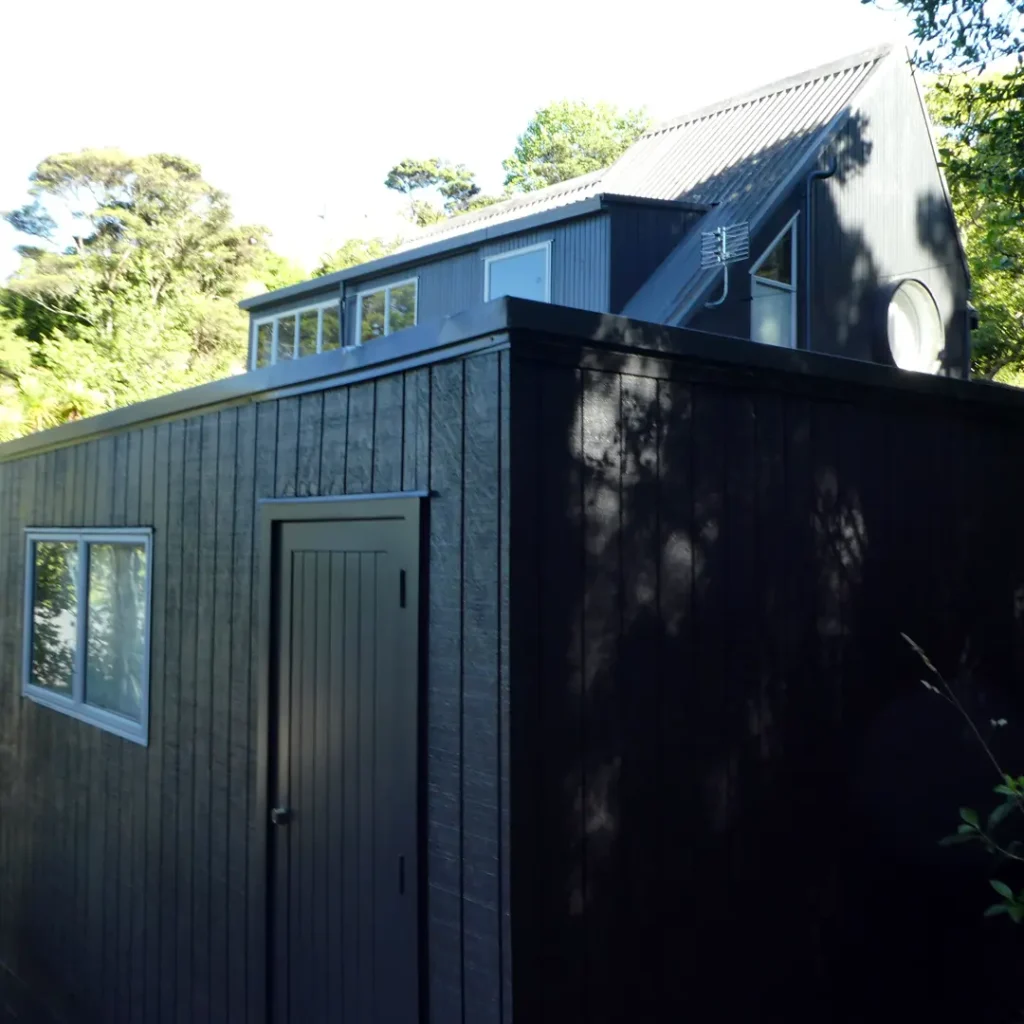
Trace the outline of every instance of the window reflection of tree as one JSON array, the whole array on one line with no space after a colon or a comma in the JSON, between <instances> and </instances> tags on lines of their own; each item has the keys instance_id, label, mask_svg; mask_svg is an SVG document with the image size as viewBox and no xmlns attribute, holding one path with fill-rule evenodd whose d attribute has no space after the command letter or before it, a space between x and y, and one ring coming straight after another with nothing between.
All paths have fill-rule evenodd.
<instances>
[{"instance_id":1,"label":"window reflection of tree","mask_svg":"<svg viewBox=\"0 0 1024 1024\"><path fill-rule=\"evenodd\" d=\"M34 565L31 681L35 685L70 695L74 669L77 629L77 577L79 556L77 543L41 541L34 544Z\"/></svg>"},{"instance_id":2,"label":"window reflection of tree","mask_svg":"<svg viewBox=\"0 0 1024 1024\"><path fill-rule=\"evenodd\" d=\"M138 720L141 712L142 680L145 634L146 554L143 545L117 543L89 545L89 574L86 681L85 698L87 703Z\"/></svg>"}]
</instances>

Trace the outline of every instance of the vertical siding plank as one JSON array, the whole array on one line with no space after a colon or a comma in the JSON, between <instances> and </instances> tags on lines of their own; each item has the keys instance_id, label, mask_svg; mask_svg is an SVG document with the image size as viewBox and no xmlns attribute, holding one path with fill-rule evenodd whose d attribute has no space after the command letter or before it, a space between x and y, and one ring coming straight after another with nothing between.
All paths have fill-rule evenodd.
<instances>
[{"instance_id":1,"label":"vertical siding plank","mask_svg":"<svg viewBox=\"0 0 1024 1024\"><path fill-rule=\"evenodd\" d=\"M197 530L192 548L195 553L195 620L192 707L192 861L192 1015L195 1022L210 1020L212 987L211 964L213 949L211 902L211 874L212 832L215 827L211 814L212 768L212 674L213 638L220 623L217 615L215 584L218 504L219 500L219 415L212 413L202 417L198 424L199 442Z\"/></svg>"},{"instance_id":2,"label":"vertical siding plank","mask_svg":"<svg viewBox=\"0 0 1024 1024\"><path fill-rule=\"evenodd\" d=\"M358 634L360 607L360 557L358 553L346 552L344 556L343 587L342 634L346 641L343 649L342 724L343 728L341 780L343 812L341 873L339 879L343 912L341 932L343 951L339 960L342 976L343 1020L359 1020L360 1003L366 968L359 956L359 938L360 879L357 871L360 839L359 797L360 727L359 644L349 641Z\"/></svg>"},{"instance_id":3,"label":"vertical siding plank","mask_svg":"<svg viewBox=\"0 0 1024 1024\"><path fill-rule=\"evenodd\" d=\"M308 867L311 877L312 899L311 916L311 965L313 972L310 987L310 999L315 1014L328 1006L337 1009L340 1004L329 1002L330 975L337 969L330 959L330 935L328 913L334 868L330 862L330 838L336 809L330 802L330 778L337 763L333 760L328 729L330 710L330 691L335 680L330 676L332 635L341 624L332 618L332 553L322 552L317 554L317 594L314 612L316 619L316 672L310 710L312 714L310 746L314 756L308 759L312 766L315 791L310 794L313 809L311 858Z\"/></svg>"},{"instance_id":4,"label":"vertical siding plank","mask_svg":"<svg viewBox=\"0 0 1024 1024\"><path fill-rule=\"evenodd\" d=\"M161 937L169 908L165 901L164 863L162 845L163 805L161 789L164 775L165 696L167 685L165 670L167 627L167 581L169 561L168 512L168 480L170 457L170 426L165 423L150 429L143 450L143 469L151 464L152 492L150 510L153 539L150 670L150 707L145 809L145 865L143 899L144 909L145 994L143 1020L157 1023L161 1018ZM146 516L146 504L144 499L140 509L140 518Z\"/></svg>"},{"instance_id":5,"label":"vertical siding plank","mask_svg":"<svg viewBox=\"0 0 1024 1024\"><path fill-rule=\"evenodd\" d=\"M192 627L184 590L185 545L194 543L194 533L185 518L185 460L186 432L184 420L170 425L168 440L169 445L165 649L163 715L165 735L161 800L163 813L161 861L164 887L161 899L161 1022L177 1021L191 1010L186 987L184 994L178 972L187 972L187 953L180 952L179 927L186 914L183 877L186 867L179 857L179 840L188 822L179 791L179 765L191 755L182 728L183 655L182 634Z\"/></svg>"},{"instance_id":6,"label":"vertical siding plank","mask_svg":"<svg viewBox=\"0 0 1024 1024\"><path fill-rule=\"evenodd\" d=\"M657 653L659 701L654 707L662 725L656 730L659 788L664 804L658 819L659 871L665 885L661 918L662 947L658 986L668 1006L678 1006L695 981L695 936L687 913L697 883L694 847L687 834L688 823L696 814L699 789L693 750L689 749L696 724L697 694L701 684L694 645L695 630L694 605L698 574L705 572L704 547L706 539L713 543L718 529L718 503L696 489L694 394L689 386L667 381L657 381L658 574L658 615L660 642Z\"/></svg>"},{"instance_id":7,"label":"vertical siding plank","mask_svg":"<svg viewBox=\"0 0 1024 1024\"><path fill-rule=\"evenodd\" d=\"M300 397L296 495L301 496L315 496L320 494L320 478L321 444L323 421L323 393L317 392Z\"/></svg>"},{"instance_id":8,"label":"vertical siding plank","mask_svg":"<svg viewBox=\"0 0 1024 1024\"><path fill-rule=\"evenodd\" d=\"M118 897L117 943L117 1004L118 1020L131 1021L132 971L133 961L131 944L134 879L132 855L135 811L134 802L134 782L137 772L133 767L142 763L143 748L116 737L111 737L117 781L115 787L118 828L118 864L116 882ZM138 476L132 477L130 450L138 435L127 431L116 439L114 503L112 525L126 526L131 489L135 487L137 504Z\"/></svg>"},{"instance_id":9,"label":"vertical siding plank","mask_svg":"<svg viewBox=\"0 0 1024 1024\"><path fill-rule=\"evenodd\" d=\"M464 1020L463 986L461 826L462 777L461 695L462 589L461 547L463 522L462 493L464 364L452 363L432 367L431 450L431 489L429 569L429 623L427 735L427 951L430 986L430 1020Z\"/></svg>"},{"instance_id":10,"label":"vertical siding plank","mask_svg":"<svg viewBox=\"0 0 1024 1024\"><path fill-rule=\"evenodd\" d=\"M196 1012L197 992L195 939L197 931L206 928L207 921L196 921L195 878L197 869L196 816L197 755L196 718L197 670L197 635L201 617L199 603L200 551L200 527L202 515L202 477L203 417L185 421L183 481L180 662L177 780L177 982L178 988L177 1013L180 1024L190 1024Z\"/></svg>"},{"instance_id":11,"label":"vertical siding plank","mask_svg":"<svg viewBox=\"0 0 1024 1024\"><path fill-rule=\"evenodd\" d=\"M605 969L601 959L622 915L621 853L617 839L621 817L621 713L617 691L615 658L621 637L621 537L620 504L622 443L620 375L596 371L583 371L582 450L584 537L584 588L582 721L584 753L582 785L583 891L586 958L586 1020L616 1021L627 1012L621 997L621 976Z\"/></svg>"},{"instance_id":12,"label":"vertical siding plank","mask_svg":"<svg viewBox=\"0 0 1024 1024\"><path fill-rule=\"evenodd\" d=\"M400 491L402 487L403 425L403 380L400 374L377 379L375 395L371 490L378 493L387 493Z\"/></svg>"},{"instance_id":13,"label":"vertical siding plank","mask_svg":"<svg viewBox=\"0 0 1024 1024\"><path fill-rule=\"evenodd\" d=\"M149 747L140 747L130 752L131 760L129 768L133 787L133 812L132 846L133 883L131 934L130 940L132 976L130 994L131 1020L146 1021L146 985L147 981L146 928L147 879L150 869L147 847L148 824L147 813L148 777L152 767ZM153 527L155 428L149 427L134 434L129 451L129 495L127 516L129 525ZM152 656L153 634L157 626L153 620L152 593L154 568L152 559L157 541L154 537L150 563L146 566L150 581L151 593L149 609L150 620L149 693L152 701ZM150 713L148 727L154 716Z\"/></svg>"},{"instance_id":14,"label":"vertical siding plank","mask_svg":"<svg viewBox=\"0 0 1024 1024\"><path fill-rule=\"evenodd\" d=\"M257 588L252 571L253 562L256 407L249 405L237 411L234 516L230 562L232 571L230 657L229 690L228 838L227 845L228 928L227 941L228 1000L225 1020L247 1020L248 962L247 958L248 870L247 852L250 840L247 819L249 786L249 746L255 732L255 724L250 722L251 651L250 618L252 595Z\"/></svg>"},{"instance_id":15,"label":"vertical siding plank","mask_svg":"<svg viewBox=\"0 0 1024 1024\"><path fill-rule=\"evenodd\" d=\"M15 888L14 925L16 935L21 936L26 926L31 926L30 907L26 905L27 866L31 857L31 851L27 845L27 830L14 826L15 868L12 881ZM23 465L23 474L19 488L20 496L19 518L22 523L31 524L36 521L37 491L41 490L42 482L39 460L29 460ZM27 805L30 795L29 759L23 750L19 759L21 776L14 806L20 806L23 818L31 810ZM19 735L32 728L33 716L40 710L25 700L18 705L16 719ZM27 570L25 548L15 540L12 563L14 567L15 589ZM102 943L96 942L93 962L97 977L102 966ZM90 772L90 786L99 783L98 771ZM102 917L97 917L96 935L102 938ZM19 948L16 952L19 961L25 956Z\"/></svg>"},{"instance_id":16,"label":"vertical siding plank","mask_svg":"<svg viewBox=\"0 0 1024 1024\"><path fill-rule=\"evenodd\" d=\"M217 425L216 500L214 562L206 567L208 575L212 571L212 647L210 661L210 796L209 819L210 836L209 909L210 953L210 1021L228 1020L228 988L230 984L228 944L229 918L229 858L230 840L229 789L237 782L230 774L230 713L232 615L234 575L233 546L234 537L237 410L231 409L220 412Z\"/></svg>"},{"instance_id":17,"label":"vertical siding plank","mask_svg":"<svg viewBox=\"0 0 1024 1024\"><path fill-rule=\"evenodd\" d=\"M99 805L98 873L95 909L102 922L102 997L105 1019L119 1021L120 986L118 937L120 882L120 816L117 811L119 803L120 741L106 732L95 730L93 739L94 765L98 772L96 797ZM115 471L118 460L118 438L107 438L98 442L98 475L96 497L95 526L108 527L113 524L116 504L123 508L123 486L115 496Z\"/></svg>"},{"instance_id":18,"label":"vertical siding plank","mask_svg":"<svg viewBox=\"0 0 1024 1024\"><path fill-rule=\"evenodd\" d=\"M248 935L247 964L249 980L248 995L248 1019L251 1024L262 1024L266 1016L266 981L267 903L265 861L262 851L266 847L268 822L257 812L258 773L268 771L268 766L257 763L259 742L255 729L260 719L258 687L252 685L250 689L248 767L249 794L248 799ZM283 403L265 403L257 407L254 494L256 500L275 495L279 452L277 440L280 435L279 410ZM250 663L255 669L263 655L267 638L259 636L259 630L250 628ZM261 571L258 533L253 532L253 582L259 581ZM254 585L251 593L250 624L260 622L259 587Z\"/></svg>"},{"instance_id":19,"label":"vertical siding plank","mask_svg":"<svg viewBox=\"0 0 1024 1024\"><path fill-rule=\"evenodd\" d=\"M659 790L662 745L658 725L663 713L662 698L659 590L660 561L658 460L661 424L658 381L651 377L622 376L621 383L621 477L620 494L622 579L621 592L622 620L616 669L622 752L619 815L616 827L620 838L620 895L613 931L619 938L615 948L623 966L624 990L620 996L637 1019L656 1019L662 1004L662 932L652 914L676 875L671 864L662 864L660 825L663 813L656 796ZM665 518L673 533L666 550L672 553L672 575L688 574L689 510L685 503ZM671 413L673 425L685 417L685 406ZM683 668L677 661L673 678L683 675ZM681 512L686 525L677 533Z\"/></svg>"},{"instance_id":20,"label":"vertical siding plank","mask_svg":"<svg viewBox=\"0 0 1024 1024\"><path fill-rule=\"evenodd\" d=\"M277 497L292 497L296 495L299 431L299 395L284 399L277 403L276 481L275 492Z\"/></svg>"},{"instance_id":21,"label":"vertical siding plank","mask_svg":"<svg viewBox=\"0 0 1024 1024\"><path fill-rule=\"evenodd\" d=\"M545 997L552 1019L579 1020L583 1011L585 980L585 936L582 930L583 873L582 680L583 499L581 378L579 371L553 366L545 371L541 384L540 433L542 444L537 481L543 496L539 563L546 568L546 580L540 596L541 694L542 730L547 739L539 756L544 781L540 807L540 863L548 866L540 878L537 896L545 919L554 922L539 938L537 956L548 985Z\"/></svg>"},{"instance_id":22,"label":"vertical siding plank","mask_svg":"<svg viewBox=\"0 0 1024 1024\"><path fill-rule=\"evenodd\" d=\"M346 460L349 393L347 387L326 392L324 396L320 471L319 476L321 493L325 495L339 495L345 493Z\"/></svg>"},{"instance_id":23,"label":"vertical siding plank","mask_svg":"<svg viewBox=\"0 0 1024 1024\"><path fill-rule=\"evenodd\" d=\"M351 387L349 391L349 398L345 493L369 493L373 486L374 420L375 386L373 381Z\"/></svg>"},{"instance_id":24,"label":"vertical siding plank","mask_svg":"<svg viewBox=\"0 0 1024 1024\"><path fill-rule=\"evenodd\" d=\"M499 426L500 404L498 355L469 358L465 363L463 507L463 542L462 645L463 683L461 721L463 741L462 858L464 863L463 880L465 1018L483 1023L501 1021L500 797L499 686L496 655L499 644L497 581L498 560Z\"/></svg>"},{"instance_id":25,"label":"vertical siding plank","mask_svg":"<svg viewBox=\"0 0 1024 1024\"><path fill-rule=\"evenodd\" d=\"M348 824L346 795L348 783L347 779L346 706L347 681L345 674L345 659L351 646L344 641L347 634L347 609L345 601L345 553L333 552L331 556L331 589L329 601L329 617L334 626L330 632L328 708L325 718L329 718L328 737L330 762L334 767L327 775L327 798L329 807L327 853L327 934L326 957L332 968L328 973L328 989L329 1005L343 1010L348 1005L347 986L349 979L349 967L345 959L345 877L347 864L345 854L346 832Z\"/></svg>"},{"instance_id":26,"label":"vertical siding plank","mask_svg":"<svg viewBox=\"0 0 1024 1024\"><path fill-rule=\"evenodd\" d=\"M89 831L88 806L89 784L86 727L78 723L69 723L69 753L71 777L68 782L70 833L73 846L69 863L73 876L73 902L67 912L70 931L67 956L74 958L73 962L85 963L85 938L88 933L88 841ZM85 521L85 499L86 485L85 474L87 446L80 443L71 450L72 464L69 475L73 481L70 506L66 505L67 522L79 528ZM81 999L85 996L82 977L78 977L70 984L74 997Z\"/></svg>"},{"instance_id":27,"label":"vertical siding plank","mask_svg":"<svg viewBox=\"0 0 1024 1024\"><path fill-rule=\"evenodd\" d=\"M503 1024L512 1024L512 1010L511 827L510 711L511 707L510 676L510 574L511 418L510 414L511 382L510 354L502 351L499 356L499 393L498 438L499 482L497 498L498 532L498 560L495 584L498 609L498 689L500 805L499 822L500 868L499 883L500 937L500 1018Z\"/></svg>"},{"instance_id":28,"label":"vertical siding plank","mask_svg":"<svg viewBox=\"0 0 1024 1024\"><path fill-rule=\"evenodd\" d=\"M403 481L402 490L425 490L428 485L429 446L430 436L430 372L426 368L405 373L405 381Z\"/></svg>"}]
</instances>

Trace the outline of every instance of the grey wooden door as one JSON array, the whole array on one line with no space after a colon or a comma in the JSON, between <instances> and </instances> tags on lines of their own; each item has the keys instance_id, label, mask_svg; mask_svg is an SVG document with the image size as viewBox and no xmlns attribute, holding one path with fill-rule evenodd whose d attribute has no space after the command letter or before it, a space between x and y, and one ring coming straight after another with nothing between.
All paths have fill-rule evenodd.
<instances>
[{"instance_id":1,"label":"grey wooden door","mask_svg":"<svg viewBox=\"0 0 1024 1024\"><path fill-rule=\"evenodd\" d=\"M271 708L271 1002L273 1024L407 1024L419 1020L417 878L417 538L403 519L281 523L277 551L276 675Z\"/></svg>"}]
</instances>

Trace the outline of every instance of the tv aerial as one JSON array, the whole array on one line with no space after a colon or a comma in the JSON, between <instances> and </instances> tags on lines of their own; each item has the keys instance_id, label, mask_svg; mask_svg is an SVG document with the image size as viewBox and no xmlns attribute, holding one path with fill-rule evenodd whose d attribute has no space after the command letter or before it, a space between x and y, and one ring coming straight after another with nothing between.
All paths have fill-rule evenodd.
<instances>
[{"instance_id":1,"label":"tv aerial","mask_svg":"<svg viewBox=\"0 0 1024 1024\"><path fill-rule=\"evenodd\" d=\"M731 225L721 226L713 231L701 232L701 269L723 267L723 291L717 300L705 303L705 308L713 308L721 305L727 299L729 286L729 265L748 259L750 250L749 222L742 222Z\"/></svg>"}]
</instances>

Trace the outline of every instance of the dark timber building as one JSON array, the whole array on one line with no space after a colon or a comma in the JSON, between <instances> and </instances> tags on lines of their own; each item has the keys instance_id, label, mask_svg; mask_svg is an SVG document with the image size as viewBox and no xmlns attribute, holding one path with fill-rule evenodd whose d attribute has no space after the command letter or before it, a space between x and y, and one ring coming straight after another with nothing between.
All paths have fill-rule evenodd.
<instances>
[{"instance_id":1,"label":"dark timber building","mask_svg":"<svg viewBox=\"0 0 1024 1024\"><path fill-rule=\"evenodd\" d=\"M931 706L902 630L945 666L969 649L972 680L995 687L1021 669L1024 548L1019 529L1024 401L1016 391L964 381L968 282L915 86L901 57L882 51L812 73L650 133L606 173L454 221L421 249L252 301L252 372L0 445L0 957L10 971L61 997L79 1021L412 1024L599 1024L623 1021L829 1021L935 1019L976 995L994 961L976 927L979 905L942 901L965 887L934 855L971 772L943 778L961 743L930 749ZM733 267L730 296L711 310L723 274L698 269L700 232L742 221L751 225L751 267ZM915 796L924 771L937 801L936 834ZM890 720L899 712L898 751L915 742L912 770L892 750ZM817 247L809 285L803 239ZM935 967L956 949L956 972Z\"/></svg>"}]
</instances>

